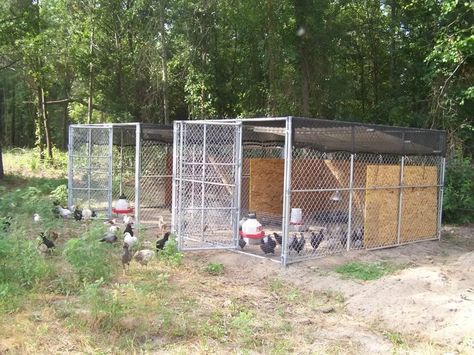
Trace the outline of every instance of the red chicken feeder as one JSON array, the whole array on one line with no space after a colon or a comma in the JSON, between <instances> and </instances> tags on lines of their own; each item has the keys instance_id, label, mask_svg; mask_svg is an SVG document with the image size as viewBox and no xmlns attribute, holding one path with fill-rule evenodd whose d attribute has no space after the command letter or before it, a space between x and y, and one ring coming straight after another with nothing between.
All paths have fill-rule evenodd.
<instances>
[{"instance_id":1,"label":"red chicken feeder","mask_svg":"<svg viewBox=\"0 0 474 355\"><path fill-rule=\"evenodd\" d=\"M133 208L123 209L124 210L120 209L112 208L112 212L115 214L121 215L120 214L124 215L126 214L130 214L134 212L134 210Z\"/></svg>"},{"instance_id":2,"label":"red chicken feeder","mask_svg":"<svg viewBox=\"0 0 474 355\"><path fill-rule=\"evenodd\" d=\"M240 234L243 238L256 239L260 239L265 237L265 233L263 230L256 234L250 234L244 233L241 231L240 230Z\"/></svg>"}]
</instances>

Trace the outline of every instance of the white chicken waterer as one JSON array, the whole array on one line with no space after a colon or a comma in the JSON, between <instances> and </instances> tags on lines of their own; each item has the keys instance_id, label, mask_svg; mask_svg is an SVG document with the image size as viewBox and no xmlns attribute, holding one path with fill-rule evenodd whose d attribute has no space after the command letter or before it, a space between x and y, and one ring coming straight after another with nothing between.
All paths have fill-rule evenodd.
<instances>
[{"instance_id":1,"label":"white chicken waterer","mask_svg":"<svg viewBox=\"0 0 474 355\"><path fill-rule=\"evenodd\" d=\"M113 213L118 214L128 214L133 212L133 208L130 207L125 195L123 194L121 194L119 198L115 204L115 206L112 210Z\"/></svg>"},{"instance_id":2,"label":"white chicken waterer","mask_svg":"<svg viewBox=\"0 0 474 355\"><path fill-rule=\"evenodd\" d=\"M255 213L249 213L247 219L242 224L242 228L240 232L241 235L247 243L252 244L259 244L261 238L265 237L265 233L262 226L258 221Z\"/></svg>"},{"instance_id":3,"label":"white chicken waterer","mask_svg":"<svg viewBox=\"0 0 474 355\"><path fill-rule=\"evenodd\" d=\"M298 232L302 230L304 226L304 224L302 214L302 209L300 208L293 208L291 209L290 220L290 226L292 231L296 231Z\"/></svg>"},{"instance_id":4,"label":"white chicken waterer","mask_svg":"<svg viewBox=\"0 0 474 355\"><path fill-rule=\"evenodd\" d=\"M300 208L292 208L291 211L290 220L290 224L299 225L303 224L302 213L302 209Z\"/></svg>"}]
</instances>

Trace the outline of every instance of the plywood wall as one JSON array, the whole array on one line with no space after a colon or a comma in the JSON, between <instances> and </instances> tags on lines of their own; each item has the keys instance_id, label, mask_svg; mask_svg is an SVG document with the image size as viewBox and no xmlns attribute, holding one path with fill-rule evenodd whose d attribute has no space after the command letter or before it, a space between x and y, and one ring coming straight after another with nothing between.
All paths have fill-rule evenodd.
<instances>
[{"instance_id":1,"label":"plywood wall","mask_svg":"<svg viewBox=\"0 0 474 355\"><path fill-rule=\"evenodd\" d=\"M397 240L398 211L399 201L399 189L378 189L376 190L366 190L365 199L364 245L368 248L378 247L396 244ZM399 185L400 177L400 165L366 165L367 172L366 184L367 188L383 186L395 186Z\"/></svg>"},{"instance_id":2,"label":"plywood wall","mask_svg":"<svg viewBox=\"0 0 474 355\"><path fill-rule=\"evenodd\" d=\"M282 215L283 199L284 164L284 160L280 159L250 159L250 177L249 200L249 210L254 212L275 215Z\"/></svg>"},{"instance_id":3,"label":"plywood wall","mask_svg":"<svg viewBox=\"0 0 474 355\"><path fill-rule=\"evenodd\" d=\"M366 190L365 199L365 246L369 248L397 244L397 237L399 199L400 193L399 189L388 189ZM407 187L403 189L400 243L425 239L436 235L437 223L437 187ZM367 187L394 186L399 185L400 177L400 167L396 165L367 165ZM404 185L408 186L413 185L435 185L437 181L437 167L407 166L404 169Z\"/></svg>"},{"instance_id":4,"label":"plywood wall","mask_svg":"<svg viewBox=\"0 0 474 355\"><path fill-rule=\"evenodd\" d=\"M402 218L400 243L430 238L436 235L437 229L437 217L438 187L416 187L414 188L404 188L403 192L402 207ZM437 184L437 168L432 166L406 166L404 169L404 185L423 185L425 186Z\"/></svg>"}]
</instances>

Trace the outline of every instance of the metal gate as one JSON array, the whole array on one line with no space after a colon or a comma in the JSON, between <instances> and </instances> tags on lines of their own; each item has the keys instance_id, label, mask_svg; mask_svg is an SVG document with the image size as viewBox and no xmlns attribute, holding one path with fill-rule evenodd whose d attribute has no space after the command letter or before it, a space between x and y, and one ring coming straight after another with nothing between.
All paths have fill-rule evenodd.
<instances>
[{"instance_id":1,"label":"metal gate","mask_svg":"<svg viewBox=\"0 0 474 355\"><path fill-rule=\"evenodd\" d=\"M173 200L173 229L177 235L180 250L217 249L229 249L236 248L238 243L240 199L241 163L241 151L242 131L240 122L206 122L200 121L188 122L181 121L175 122L174 131Z\"/></svg>"},{"instance_id":2,"label":"metal gate","mask_svg":"<svg viewBox=\"0 0 474 355\"><path fill-rule=\"evenodd\" d=\"M101 211L110 217L112 210L112 155L113 135L112 126L104 125L99 126L85 125L71 125L69 128L69 155L68 178L68 205L80 208L88 207L97 211Z\"/></svg>"}]
</instances>

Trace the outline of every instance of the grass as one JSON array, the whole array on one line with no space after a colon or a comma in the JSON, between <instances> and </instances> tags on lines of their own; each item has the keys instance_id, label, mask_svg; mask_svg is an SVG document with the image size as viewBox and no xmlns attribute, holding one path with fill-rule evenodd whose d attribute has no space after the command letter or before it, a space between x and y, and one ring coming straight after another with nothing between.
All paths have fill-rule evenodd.
<instances>
[{"instance_id":1,"label":"grass","mask_svg":"<svg viewBox=\"0 0 474 355\"><path fill-rule=\"evenodd\" d=\"M212 262L207 265L206 270L209 274L214 275L220 275L224 273L224 265L221 263L214 263Z\"/></svg>"},{"instance_id":2,"label":"grass","mask_svg":"<svg viewBox=\"0 0 474 355\"><path fill-rule=\"evenodd\" d=\"M343 278L352 279L362 280L366 281L379 279L400 269L399 267L392 265L388 263L374 262L350 262L339 266L335 268L335 271L340 274Z\"/></svg>"}]
</instances>

